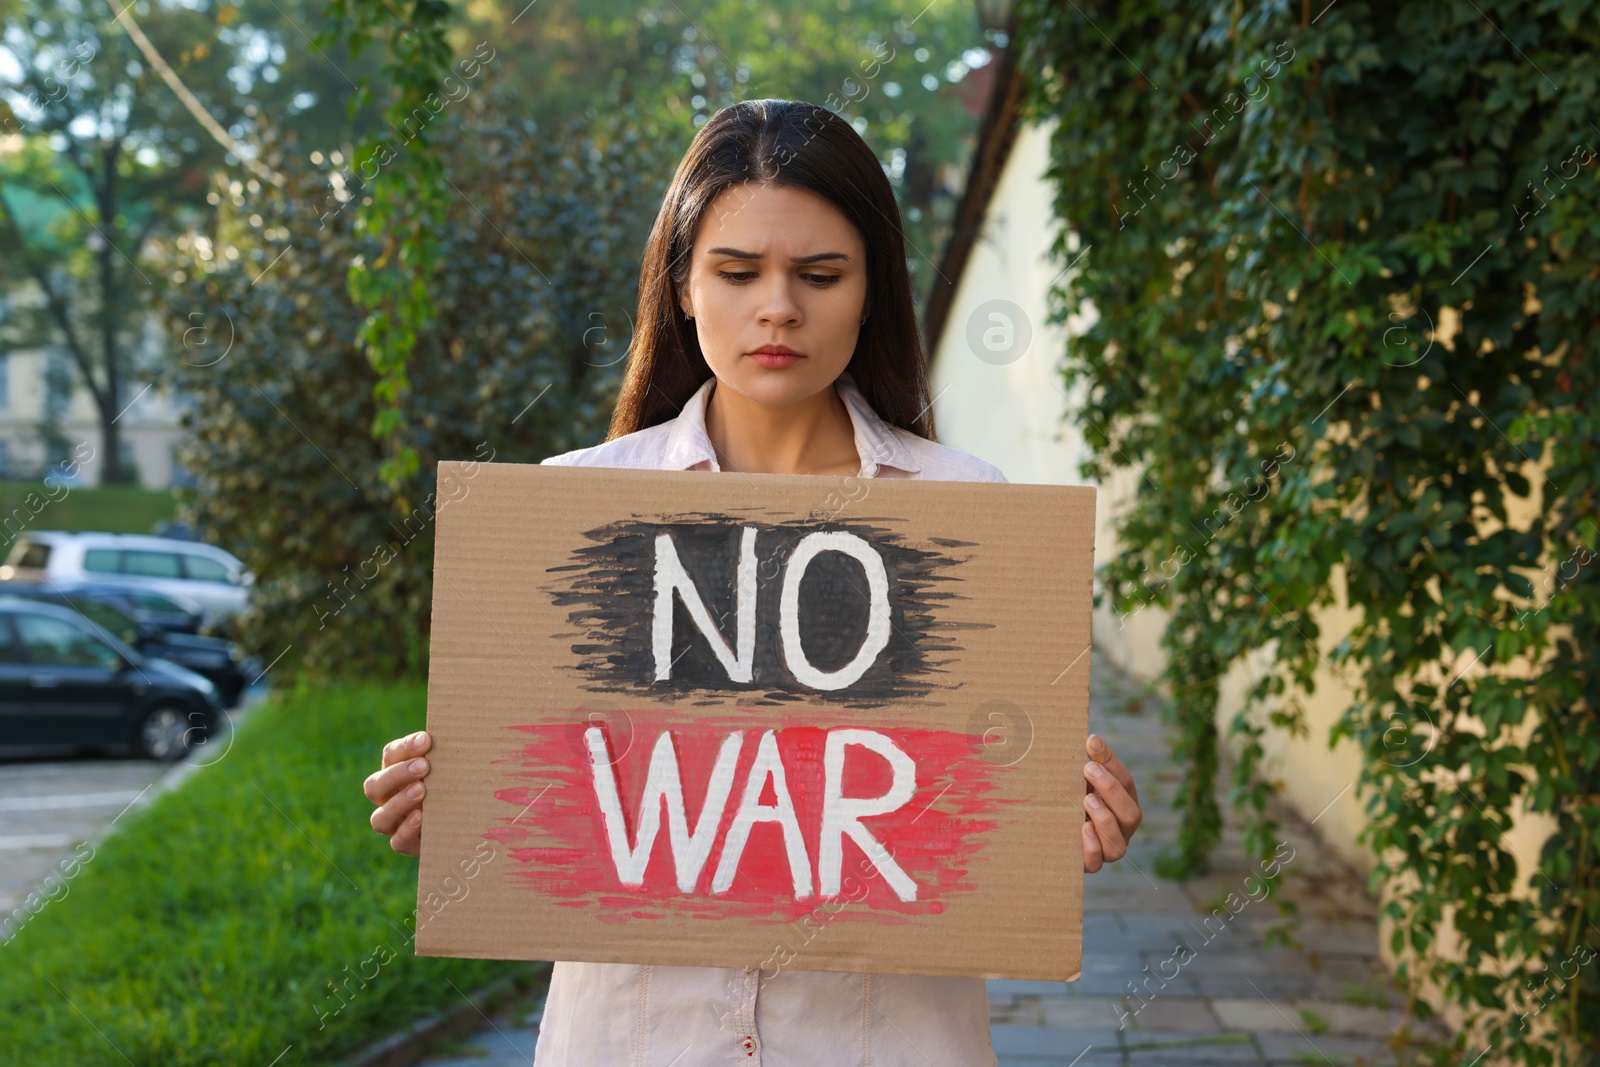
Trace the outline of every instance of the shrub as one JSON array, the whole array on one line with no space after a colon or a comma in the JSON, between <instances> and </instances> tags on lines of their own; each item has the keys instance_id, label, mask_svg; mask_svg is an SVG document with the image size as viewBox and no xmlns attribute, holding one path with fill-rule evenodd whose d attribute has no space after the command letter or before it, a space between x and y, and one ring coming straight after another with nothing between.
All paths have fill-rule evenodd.
<instances>
[{"instance_id":1,"label":"shrub","mask_svg":"<svg viewBox=\"0 0 1600 1067\"><path fill-rule=\"evenodd\" d=\"M573 122L552 130L507 117L478 94L435 119L432 133L452 192L449 225L439 238L430 291L438 312L411 361L407 436L422 458L419 486L397 493L378 478L385 450L372 436L374 375L355 339L364 314L346 295L349 265L389 254L353 229L360 176L344 173L337 153L317 166L286 141L269 158L286 183L276 190L237 180L217 190L218 212L209 233L190 235L169 250L167 267L173 284L162 303L175 340L170 379L190 399L180 460L196 479L184 506L212 538L240 556L258 577L244 636L269 661L282 654L274 677L303 669L381 676L422 668L428 634L434 511L471 485L436 486L436 464L440 459L530 462L601 439L631 332L638 256L677 154L671 140L621 112L585 128ZM407 166L404 141L397 137L390 167Z\"/></svg>"}]
</instances>

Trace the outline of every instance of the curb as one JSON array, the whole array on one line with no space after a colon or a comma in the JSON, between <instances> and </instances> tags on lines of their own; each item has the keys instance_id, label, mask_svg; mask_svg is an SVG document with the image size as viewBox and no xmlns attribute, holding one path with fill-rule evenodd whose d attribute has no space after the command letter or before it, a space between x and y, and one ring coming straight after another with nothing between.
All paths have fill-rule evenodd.
<instances>
[{"instance_id":1,"label":"curb","mask_svg":"<svg viewBox=\"0 0 1600 1067\"><path fill-rule=\"evenodd\" d=\"M551 964L542 962L526 973L499 980L469 996L464 1004L445 1012L419 1021L407 1029L371 1045L340 1063L338 1067L413 1067L431 1051L447 1041L474 1033L494 1011L540 984L548 982Z\"/></svg>"}]
</instances>

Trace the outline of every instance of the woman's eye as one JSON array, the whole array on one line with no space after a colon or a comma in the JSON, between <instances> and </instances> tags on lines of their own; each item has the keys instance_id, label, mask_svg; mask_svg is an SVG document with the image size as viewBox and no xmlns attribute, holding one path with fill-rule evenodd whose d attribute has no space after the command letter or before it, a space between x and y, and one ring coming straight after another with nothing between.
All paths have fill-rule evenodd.
<instances>
[{"instance_id":1,"label":"woman's eye","mask_svg":"<svg viewBox=\"0 0 1600 1067\"><path fill-rule=\"evenodd\" d=\"M817 287L822 288L828 287L840 281L841 277L837 275L804 274L800 276ZM718 271L718 275L734 284L742 285L757 277L756 272L740 272Z\"/></svg>"}]
</instances>

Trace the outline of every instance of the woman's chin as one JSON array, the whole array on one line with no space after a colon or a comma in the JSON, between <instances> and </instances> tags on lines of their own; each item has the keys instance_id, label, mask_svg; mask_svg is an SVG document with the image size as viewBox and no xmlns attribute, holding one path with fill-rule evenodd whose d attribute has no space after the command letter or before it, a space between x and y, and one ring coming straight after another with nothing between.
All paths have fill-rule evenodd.
<instances>
[{"instance_id":1,"label":"woman's chin","mask_svg":"<svg viewBox=\"0 0 1600 1067\"><path fill-rule=\"evenodd\" d=\"M764 367L749 357L744 357L726 373L717 372L718 381L749 400L771 407L781 407L807 400L832 384L839 372L809 358L802 358L784 367Z\"/></svg>"}]
</instances>

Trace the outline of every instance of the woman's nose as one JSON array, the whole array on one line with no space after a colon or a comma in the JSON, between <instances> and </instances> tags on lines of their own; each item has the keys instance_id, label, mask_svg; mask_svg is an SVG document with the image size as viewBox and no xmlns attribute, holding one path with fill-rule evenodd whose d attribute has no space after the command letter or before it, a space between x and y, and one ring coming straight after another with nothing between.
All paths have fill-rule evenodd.
<instances>
[{"instance_id":1,"label":"woman's nose","mask_svg":"<svg viewBox=\"0 0 1600 1067\"><path fill-rule=\"evenodd\" d=\"M779 275L772 278L764 287L762 303L758 313L759 322L786 325L799 323L800 309L794 298L790 280Z\"/></svg>"}]
</instances>

